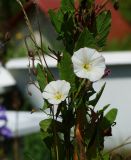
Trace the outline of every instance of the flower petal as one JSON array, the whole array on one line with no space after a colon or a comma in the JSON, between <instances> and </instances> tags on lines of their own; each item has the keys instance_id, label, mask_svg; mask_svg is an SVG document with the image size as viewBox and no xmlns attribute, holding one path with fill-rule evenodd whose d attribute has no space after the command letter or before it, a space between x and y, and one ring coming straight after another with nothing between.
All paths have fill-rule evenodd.
<instances>
[{"instance_id":1,"label":"flower petal","mask_svg":"<svg viewBox=\"0 0 131 160\"><path fill-rule=\"evenodd\" d=\"M48 92L44 92L42 93L43 97L43 98L48 99L53 97L53 94L52 94Z\"/></svg>"},{"instance_id":2,"label":"flower petal","mask_svg":"<svg viewBox=\"0 0 131 160\"><path fill-rule=\"evenodd\" d=\"M105 68L106 68L105 61L104 57L98 52L94 49L89 48L85 47L86 48L82 48L75 52L74 53L73 57L72 55L72 60L73 64L74 72L78 77L83 78L89 79L91 81L96 81L98 80L103 76ZM87 68L85 67L86 65L87 67ZM89 65L89 69L88 67Z\"/></svg>"},{"instance_id":3,"label":"flower petal","mask_svg":"<svg viewBox=\"0 0 131 160\"><path fill-rule=\"evenodd\" d=\"M58 81L53 81L48 84L47 85L45 88L43 94L42 92L43 98L47 99L49 103L54 104L58 104L65 100L68 95L70 88L70 83L65 81L66 80L56 80Z\"/></svg>"},{"instance_id":4,"label":"flower petal","mask_svg":"<svg viewBox=\"0 0 131 160\"><path fill-rule=\"evenodd\" d=\"M90 74L90 78L89 76L90 81L94 82L100 79L101 79L101 78L104 74L104 70L106 69L103 68L94 68Z\"/></svg>"},{"instance_id":5,"label":"flower petal","mask_svg":"<svg viewBox=\"0 0 131 160\"><path fill-rule=\"evenodd\" d=\"M61 91L64 96L65 94L67 98L69 91L71 87L69 82L63 81L64 82L62 87L61 90Z\"/></svg>"},{"instance_id":6,"label":"flower petal","mask_svg":"<svg viewBox=\"0 0 131 160\"><path fill-rule=\"evenodd\" d=\"M57 100L53 98L52 99L48 99L48 101L51 105L52 104L56 105L61 103L61 100Z\"/></svg>"}]
</instances>

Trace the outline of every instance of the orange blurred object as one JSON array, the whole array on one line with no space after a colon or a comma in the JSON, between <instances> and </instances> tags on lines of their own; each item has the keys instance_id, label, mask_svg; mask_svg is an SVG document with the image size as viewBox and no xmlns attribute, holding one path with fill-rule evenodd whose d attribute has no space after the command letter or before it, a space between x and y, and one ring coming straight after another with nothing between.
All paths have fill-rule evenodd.
<instances>
[{"instance_id":1,"label":"orange blurred object","mask_svg":"<svg viewBox=\"0 0 131 160\"><path fill-rule=\"evenodd\" d=\"M39 0L38 5L39 3L39 5L43 12L44 11L46 13L48 13L48 10L51 9L57 9L61 6L60 5L61 0Z\"/></svg>"}]
</instances>

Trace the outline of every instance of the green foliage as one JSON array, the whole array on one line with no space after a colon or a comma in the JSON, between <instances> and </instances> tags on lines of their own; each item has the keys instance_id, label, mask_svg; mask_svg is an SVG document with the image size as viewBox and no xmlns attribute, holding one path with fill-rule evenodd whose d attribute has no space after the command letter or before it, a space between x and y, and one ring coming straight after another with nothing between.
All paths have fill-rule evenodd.
<instances>
[{"instance_id":1,"label":"green foliage","mask_svg":"<svg viewBox=\"0 0 131 160\"><path fill-rule=\"evenodd\" d=\"M73 13L69 12L66 12L64 15L64 17L61 29L61 36L60 34L59 39L62 39L65 45L66 50L71 54L73 54L74 44L74 17Z\"/></svg>"},{"instance_id":2,"label":"green foliage","mask_svg":"<svg viewBox=\"0 0 131 160\"><path fill-rule=\"evenodd\" d=\"M50 129L52 123L52 119L46 119L44 121L43 119L40 123L40 126L43 131L46 132Z\"/></svg>"},{"instance_id":3,"label":"green foliage","mask_svg":"<svg viewBox=\"0 0 131 160\"><path fill-rule=\"evenodd\" d=\"M111 109L104 117L102 123L103 128L107 129L107 128L111 127L111 126L114 122L116 118L117 114L117 109L115 108Z\"/></svg>"},{"instance_id":4,"label":"green foliage","mask_svg":"<svg viewBox=\"0 0 131 160\"><path fill-rule=\"evenodd\" d=\"M49 152L45 144L43 144L45 143L41 141L41 138L40 133L37 133L23 137L23 141L22 139L23 144L22 157L20 157L24 160L40 160L44 158L44 160L48 160L50 159ZM37 142L39 143L36 143Z\"/></svg>"},{"instance_id":5,"label":"green foliage","mask_svg":"<svg viewBox=\"0 0 131 160\"><path fill-rule=\"evenodd\" d=\"M130 23L129 24L131 23L131 1L130 0L126 0L126 2L125 4L123 0L119 0L119 9L122 14L122 15L125 19L126 20Z\"/></svg>"},{"instance_id":6,"label":"green foliage","mask_svg":"<svg viewBox=\"0 0 131 160\"><path fill-rule=\"evenodd\" d=\"M92 33L87 29L89 28L85 28L81 34L80 35L77 42L76 41L76 45L75 50L77 50L81 48L86 47L93 48L95 45L95 40Z\"/></svg>"},{"instance_id":7,"label":"green foliage","mask_svg":"<svg viewBox=\"0 0 131 160\"><path fill-rule=\"evenodd\" d=\"M60 33L61 32L61 28L63 20L63 15L61 11L60 10L56 12L52 10L48 10L50 11L48 12L52 23L56 31L56 32Z\"/></svg>"},{"instance_id":8,"label":"green foliage","mask_svg":"<svg viewBox=\"0 0 131 160\"><path fill-rule=\"evenodd\" d=\"M47 80L44 74L44 71L42 65L41 65L38 63L36 68L37 72L37 76L36 76L38 83L40 87L40 89L42 92L45 87L47 83Z\"/></svg>"},{"instance_id":9,"label":"green foliage","mask_svg":"<svg viewBox=\"0 0 131 160\"><path fill-rule=\"evenodd\" d=\"M56 155L56 152L58 152L57 155L59 158L60 159L62 159L64 154L64 146L60 138L59 139L59 134L58 136L57 132L63 132L62 127L60 122L52 119L50 118L51 119L46 119L41 121L40 123L41 133L42 138L49 150L50 152L51 150L51 159L55 159Z\"/></svg>"},{"instance_id":10,"label":"green foliage","mask_svg":"<svg viewBox=\"0 0 131 160\"><path fill-rule=\"evenodd\" d=\"M74 11L74 0L65 0L67 1L63 0L62 0L61 5L62 12L63 11Z\"/></svg>"},{"instance_id":11,"label":"green foliage","mask_svg":"<svg viewBox=\"0 0 131 160\"><path fill-rule=\"evenodd\" d=\"M111 22L111 12L104 9L98 10L103 6L97 6L96 8L95 0L79 0L79 4L77 10L75 7L74 0L61 0L61 7L57 10L49 10L49 15L52 23L57 34L57 40L61 42L63 47L62 49L57 48L56 50L53 50L50 44L49 51L51 52L50 56L57 61L59 74L61 80L65 80L71 84L70 93L66 99L56 106L49 103L48 100L45 100L43 110L45 113L47 108L50 109L49 115L48 119L43 120L40 122L41 136L43 141L46 146L44 148L47 153L44 152L45 155L41 158L38 154L38 159L46 159L47 158L53 160L61 160L65 159L69 160L74 159L73 157L75 152L79 159L98 160L98 159L105 160L109 159L109 157L104 157L103 154L104 144L104 140L105 136L111 136L112 132L111 129L113 125L116 118L117 113L117 109L114 108L110 110L105 114L110 105L105 105L102 109L98 110L95 108L99 101L105 88L105 83L97 94L93 88L93 82L89 81L89 79L83 79L76 77L73 71L73 67L71 59L73 52L81 48L86 47L101 49L105 46L107 37L110 30ZM32 43L31 46L33 50L34 55L29 57L30 59L35 57L38 52L37 58L40 60L36 67L34 65L33 67L37 81L42 93L47 84L55 79L50 70L48 66L44 67L41 61L40 55L44 58L45 54L43 53L45 49L41 44L40 48L33 38L31 39ZM34 37L33 31L28 19L26 13L24 13L25 18L27 22L27 25L30 31L30 37ZM31 152L31 149L30 152L25 154L27 159L37 159ZM32 151L35 152L40 153L42 151L38 148ZM34 145L37 140L27 147L30 148L37 145ZM7 1L1 1L6 4L5 7L9 7L10 1L7 5ZM96 93L94 100L90 100L95 93ZM20 1L19 2L21 7L23 7ZM27 44L27 48L31 48ZM51 90L55 90L55 86L54 88ZM43 143L41 147L43 149ZM83 158L84 155L87 158Z\"/></svg>"},{"instance_id":12,"label":"green foliage","mask_svg":"<svg viewBox=\"0 0 131 160\"><path fill-rule=\"evenodd\" d=\"M103 92L106 84L105 82L104 84L101 88L101 90L97 93L95 98L93 100L89 101L89 104L93 106L94 107L95 107L99 100L102 95Z\"/></svg>"},{"instance_id":13,"label":"green foliage","mask_svg":"<svg viewBox=\"0 0 131 160\"><path fill-rule=\"evenodd\" d=\"M71 57L69 53L67 52L63 52L63 56L61 60L58 65L59 70L60 78L69 82L70 82L71 86L72 84L72 89L74 89L75 85L74 87L75 82L74 84L75 80L75 76L73 70L72 62L71 61Z\"/></svg>"},{"instance_id":14,"label":"green foliage","mask_svg":"<svg viewBox=\"0 0 131 160\"><path fill-rule=\"evenodd\" d=\"M51 133L52 131L52 127L51 129L52 121L54 121L50 118L51 119L47 119L40 121L39 125L40 125L41 132L41 136L46 145L49 150L51 150L53 143L53 134Z\"/></svg>"},{"instance_id":15,"label":"green foliage","mask_svg":"<svg viewBox=\"0 0 131 160\"><path fill-rule=\"evenodd\" d=\"M61 33L61 26L63 22L64 14L67 14L68 11L73 11L74 9L74 0L66 0L68 1L62 0L61 4L61 8L57 11L49 10L49 12L48 12L52 23L56 31L56 32Z\"/></svg>"},{"instance_id":16,"label":"green foliage","mask_svg":"<svg viewBox=\"0 0 131 160\"><path fill-rule=\"evenodd\" d=\"M102 109L99 110L99 114L103 114L110 106L110 104L105 105Z\"/></svg>"},{"instance_id":17,"label":"green foliage","mask_svg":"<svg viewBox=\"0 0 131 160\"><path fill-rule=\"evenodd\" d=\"M94 7L95 0L81 0L77 9L75 9L74 4L74 0L62 0L60 8L56 11L52 10L49 11L49 15L52 23L57 34L57 40L63 42L63 46L62 53L58 47L56 51L49 47L49 49L51 52L50 56L56 60L59 74L59 78L66 81L70 83L71 87L66 99L61 101L57 106L51 103L47 99L45 104L43 108L44 112L48 108L50 109L49 118L41 121L40 126L42 138L50 152L51 159L63 159L63 157L68 160L73 158L75 151L78 158L85 156L84 160L88 158L88 160L92 160L103 159L104 138L111 135L111 128L115 120L117 113L117 109L111 109L106 115L105 113L110 105L106 105L101 109L96 111L95 108L99 101L105 88L105 83L97 94L93 88L93 82L88 79L81 79L80 77L76 77L73 70L72 60L71 59L73 52L85 47L101 49L105 46L107 37L110 29L111 23L111 12L103 9L97 11L96 7ZM48 66L43 68L43 64L38 64L36 68L37 72L37 76L36 77L40 87L41 93L46 85L50 82L55 80ZM56 90L56 87L51 86L52 91ZM95 93L96 93L94 100L90 100ZM50 92L46 94L50 94L55 97L59 92L56 93L56 95L52 95L50 90ZM64 88L60 88L61 90ZM37 47L39 53L38 47Z\"/></svg>"},{"instance_id":18,"label":"green foliage","mask_svg":"<svg viewBox=\"0 0 131 160\"><path fill-rule=\"evenodd\" d=\"M104 47L106 42L106 39L109 33L111 25L111 15L110 11L104 11L98 15L96 19L97 32L96 39L96 43L97 43L99 47Z\"/></svg>"},{"instance_id":19,"label":"green foliage","mask_svg":"<svg viewBox=\"0 0 131 160\"><path fill-rule=\"evenodd\" d=\"M40 64L38 62L36 69L37 72L36 75L37 73L36 78L37 79L41 92L43 92L43 90L47 84L49 82L53 80L53 76L50 71L49 68L45 68Z\"/></svg>"},{"instance_id":20,"label":"green foliage","mask_svg":"<svg viewBox=\"0 0 131 160\"><path fill-rule=\"evenodd\" d=\"M16 0L1 0L0 3L0 8L3 12L2 16L0 16L0 19L4 14L6 18L8 18L12 16L12 17L16 15L20 10L20 8L19 8L17 3ZM22 3L25 3L25 0L21 0Z\"/></svg>"},{"instance_id":21,"label":"green foliage","mask_svg":"<svg viewBox=\"0 0 131 160\"><path fill-rule=\"evenodd\" d=\"M122 39L119 40L115 39L108 43L105 49L108 51L119 51L117 50L122 51L131 50L131 44L130 46L131 38L131 34L127 36ZM121 52L122 54L124 53L122 52Z\"/></svg>"},{"instance_id":22,"label":"green foliage","mask_svg":"<svg viewBox=\"0 0 131 160\"><path fill-rule=\"evenodd\" d=\"M41 108L42 111L46 111L44 110L50 107L49 106L46 100L44 100L44 103L42 107Z\"/></svg>"},{"instance_id":23,"label":"green foliage","mask_svg":"<svg viewBox=\"0 0 131 160\"><path fill-rule=\"evenodd\" d=\"M58 34L58 38L56 39L61 40L63 40L64 44L65 42L65 47L68 52L72 54L74 46L74 38L73 40L74 34L73 36L74 32L74 0L66 0L68 1L63 0L61 4L61 8L57 11L56 12L51 10L49 12L50 18L53 25L55 29Z\"/></svg>"},{"instance_id":24,"label":"green foliage","mask_svg":"<svg viewBox=\"0 0 131 160\"><path fill-rule=\"evenodd\" d=\"M103 160L110 160L110 156L108 154L104 154L106 155L103 155Z\"/></svg>"}]
</instances>

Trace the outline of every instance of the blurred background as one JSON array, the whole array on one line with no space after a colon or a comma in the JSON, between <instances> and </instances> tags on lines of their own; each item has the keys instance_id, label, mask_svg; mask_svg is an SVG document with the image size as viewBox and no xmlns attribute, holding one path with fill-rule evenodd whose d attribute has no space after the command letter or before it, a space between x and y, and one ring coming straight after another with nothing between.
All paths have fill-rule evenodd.
<instances>
[{"instance_id":1,"label":"blurred background","mask_svg":"<svg viewBox=\"0 0 131 160\"><path fill-rule=\"evenodd\" d=\"M37 160L48 159L50 158L45 156L48 151L41 139L39 131L39 121L44 118L45 114L31 114L31 109L39 110L43 103L43 98L37 98L41 96L39 91L35 92L36 88L30 85L28 86L29 74L27 64L28 66L27 52L24 41L25 37L28 36L28 31L22 11L16 0L0 0L0 121L2 121L0 128L0 160ZM126 4L124 0L119 0L119 9L115 10L111 2L106 6L112 11L112 24L111 29L104 52L107 59L108 66L111 70L112 74L109 78L109 86L107 86L106 92L101 103L112 103L113 98L115 107L116 107L126 104L130 107L131 104L129 95L131 87L131 39L131 0L126 0ZM60 0L37 0L37 8L34 0L21 0L29 18L38 44L40 43L38 24L38 19L40 24L43 40L43 47L49 53L48 46L55 49L56 48L62 48L62 44L56 41L56 34L49 19L48 12L49 9L57 9L60 5ZM124 101L118 103L119 96L115 97L110 95L112 91L111 87L115 87L117 84L115 95L118 93L121 94L123 89L123 94L127 99L124 98ZM123 118L123 109L118 117L118 126L123 125L128 127L127 120L124 125L122 120L119 119ZM125 135L126 130L120 134L125 136L123 139L127 136L131 136L131 130L129 130L128 135ZM52 71L58 76L55 66L51 66ZM33 96L28 95L27 86L32 95ZM29 47L32 48L32 44L29 40ZM114 146L120 144L119 139ZM126 109L130 117L130 110ZM1 128L6 125L7 128ZM121 131L121 129L117 128L115 129ZM128 90L127 96L126 94L126 90ZM119 56L121 53L123 57ZM116 53L118 56L114 56ZM98 88L96 84L96 90Z\"/></svg>"}]
</instances>

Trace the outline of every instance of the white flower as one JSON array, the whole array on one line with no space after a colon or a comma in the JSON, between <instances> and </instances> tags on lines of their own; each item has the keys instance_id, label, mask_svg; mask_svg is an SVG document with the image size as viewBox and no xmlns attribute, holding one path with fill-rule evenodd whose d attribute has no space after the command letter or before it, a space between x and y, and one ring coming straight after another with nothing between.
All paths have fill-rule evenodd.
<instances>
[{"instance_id":1,"label":"white flower","mask_svg":"<svg viewBox=\"0 0 131 160\"><path fill-rule=\"evenodd\" d=\"M89 79L89 80L93 82L98 80L104 75L105 67L106 69L105 61L104 57L98 52L94 49L88 48L84 47L86 48L82 48L75 52L74 51L74 55L72 57L73 66L74 68L74 72L78 77L83 78Z\"/></svg>"},{"instance_id":2,"label":"white flower","mask_svg":"<svg viewBox=\"0 0 131 160\"><path fill-rule=\"evenodd\" d=\"M45 88L43 93L42 94L45 99L47 99L50 104L58 104L65 100L67 98L70 88L70 83L64 80L56 80L58 81L53 81L48 84L47 85Z\"/></svg>"}]
</instances>

